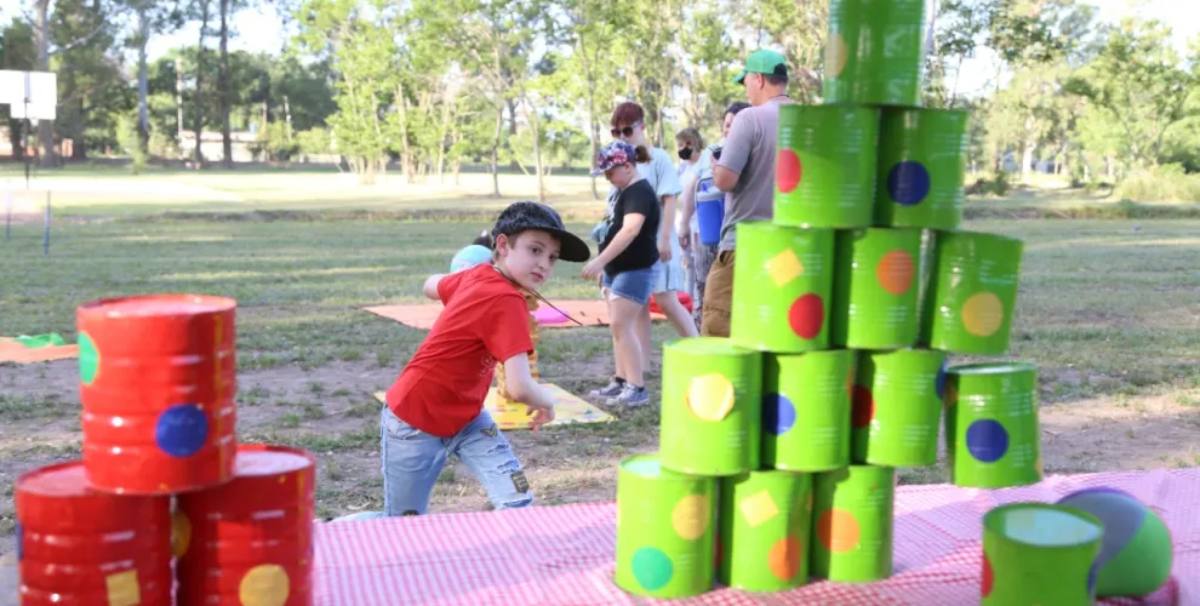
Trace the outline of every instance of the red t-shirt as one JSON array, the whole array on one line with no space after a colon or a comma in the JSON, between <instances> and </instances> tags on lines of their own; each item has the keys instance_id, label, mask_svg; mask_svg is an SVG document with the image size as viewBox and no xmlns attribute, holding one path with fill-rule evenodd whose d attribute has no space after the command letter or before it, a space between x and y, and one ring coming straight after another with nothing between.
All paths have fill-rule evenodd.
<instances>
[{"instance_id":1,"label":"red t-shirt","mask_svg":"<svg viewBox=\"0 0 1200 606\"><path fill-rule=\"evenodd\" d=\"M387 406L404 422L427 433L447 438L456 434L480 413L492 380L496 363L533 350L526 304L520 291L488 263L443 277L438 284L438 294L445 306L427 336L386 394Z\"/></svg>"}]
</instances>

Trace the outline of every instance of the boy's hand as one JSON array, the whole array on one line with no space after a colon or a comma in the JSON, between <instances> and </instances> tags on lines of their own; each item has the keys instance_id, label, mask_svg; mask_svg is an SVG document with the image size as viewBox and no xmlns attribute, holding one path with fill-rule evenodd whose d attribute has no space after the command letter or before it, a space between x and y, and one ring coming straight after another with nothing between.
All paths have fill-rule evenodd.
<instances>
[{"instance_id":1,"label":"boy's hand","mask_svg":"<svg viewBox=\"0 0 1200 606\"><path fill-rule=\"evenodd\" d=\"M530 426L533 431L537 431L542 426L554 420L555 414L553 407L547 407L530 404L528 405L530 417L532 417Z\"/></svg>"}]
</instances>

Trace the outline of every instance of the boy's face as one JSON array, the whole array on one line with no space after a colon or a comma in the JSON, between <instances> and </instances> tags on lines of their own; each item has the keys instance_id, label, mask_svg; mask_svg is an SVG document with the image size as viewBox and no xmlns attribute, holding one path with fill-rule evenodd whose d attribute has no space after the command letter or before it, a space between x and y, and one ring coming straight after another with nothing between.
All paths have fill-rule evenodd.
<instances>
[{"instance_id":1,"label":"boy's face","mask_svg":"<svg viewBox=\"0 0 1200 606\"><path fill-rule=\"evenodd\" d=\"M498 263L507 275L526 288L535 289L541 286L551 275L560 252L560 245L558 240L548 232L537 230L527 230L513 237L502 234L496 238L496 249L499 257Z\"/></svg>"}]
</instances>

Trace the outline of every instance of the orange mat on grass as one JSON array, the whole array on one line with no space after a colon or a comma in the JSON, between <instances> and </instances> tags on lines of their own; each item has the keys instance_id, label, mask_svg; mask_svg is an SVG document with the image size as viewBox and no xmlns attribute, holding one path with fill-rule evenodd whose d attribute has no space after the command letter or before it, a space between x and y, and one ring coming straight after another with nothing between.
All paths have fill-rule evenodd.
<instances>
[{"instance_id":1,"label":"orange mat on grass","mask_svg":"<svg viewBox=\"0 0 1200 606\"><path fill-rule=\"evenodd\" d=\"M15 339L6 337L0 337L0 363L11 362L20 364L78 358L78 345L70 345L52 346L37 348L29 348L23 345Z\"/></svg>"},{"instance_id":2,"label":"orange mat on grass","mask_svg":"<svg viewBox=\"0 0 1200 606\"><path fill-rule=\"evenodd\" d=\"M443 307L440 303L427 303L421 304L372 306L362 309L380 316L397 321L410 327L427 330L431 328ZM610 323L605 301L596 300L553 300L554 305L587 326L606 326ZM579 326L569 320L559 322L539 324L543 328L570 328ZM660 314L652 313L651 317L655 320L666 319Z\"/></svg>"}]
</instances>

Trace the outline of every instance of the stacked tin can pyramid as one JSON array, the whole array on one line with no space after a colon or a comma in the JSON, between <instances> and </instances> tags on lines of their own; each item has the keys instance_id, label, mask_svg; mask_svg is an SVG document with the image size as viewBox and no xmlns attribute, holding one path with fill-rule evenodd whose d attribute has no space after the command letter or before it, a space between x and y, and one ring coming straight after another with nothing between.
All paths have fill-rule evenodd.
<instances>
[{"instance_id":1,"label":"stacked tin can pyramid","mask_svg":"<svg viewBox=\"0 0 1200 606\"><path fill-rule=\"evenodd\" d=\"M191 295L153 295L95 301L78 307L83 443L83 460L56 464L21 475L15 487L21 605L88 604L119 606L142 604L299 606L311 604L312 529L315 460L309 453L284 447L236 443L235 301L226 298Z\"/></svg>"},{"instance_id":2,"label":"stacked tin can pyramid","mask_svg":"<svg viewBox=\"0 0 1200 606\"><path fill-rule=\"evenodd\" d=\"M1022 243L1000 236L960 231L966 112L920 108L920 77L924 4L921 0L833 0L825 61L824 106L785 105L780 109L773 221L738 224L730 339L698 337L669 343L664 349L660 452L626 459L619 470L615 581L631 594L678 598L710 590L714 582L751 591L779 591L803 585L812 577L847 582L874 581L891 575L895 468L935 465L943 408L952 480L959 485L993 487L1032 483L1040 478L1034 368L1018 362L947 367L946 354L999 355L1007 351Z\"/></svg>"}]
</instances>

